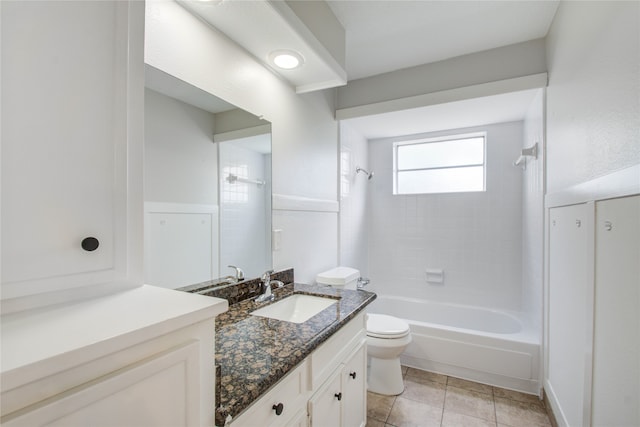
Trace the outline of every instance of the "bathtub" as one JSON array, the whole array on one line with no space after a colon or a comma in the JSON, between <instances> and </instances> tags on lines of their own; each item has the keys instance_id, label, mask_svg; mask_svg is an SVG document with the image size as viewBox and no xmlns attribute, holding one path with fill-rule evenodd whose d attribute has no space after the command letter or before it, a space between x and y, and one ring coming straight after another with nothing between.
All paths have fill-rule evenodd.
<instances>
[{"instance_id":1,"label":"bathtub","mask_svg":"<svg viewBox=\"0 0 640 427\"><path fill-rule=\"evenodd\" d=\"M539 337L516 316L509 313L468 306L440 303L424 300L384 295L379 296L366 310L370 313L386 314L404 319L409 324L413 340L401 357L402 364L407 366L537 395L541 392L540 377L540 350Z\"/></svg>"}]
</instances>

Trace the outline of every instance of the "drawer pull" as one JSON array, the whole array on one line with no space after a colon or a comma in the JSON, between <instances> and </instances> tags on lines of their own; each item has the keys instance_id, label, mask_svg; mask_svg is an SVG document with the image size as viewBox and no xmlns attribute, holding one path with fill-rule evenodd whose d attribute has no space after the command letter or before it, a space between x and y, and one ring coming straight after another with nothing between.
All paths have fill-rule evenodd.
<instances>
[{"instance_id":1,"label":"drawer pull","mask_svg":"<svg viewBox=\"0 0 640 427\"><path fill-rule=\"evenodd\" d=\"M336 397L338 401L341 401L342 397L342 393L341 392L339 393L335 393L334 396Z\"/></svg>"},{"instance_id":2,"label":"drawer pull","mask_svg":"<svg viewBox=\"0 0 640 427\"><path fill-rule=\"evenodd\" d=\"M99 245L99 241L97 238L93 237L87 237L82 240L81 245L82 249L89 252L93 251L97 249Z\"/></svg>"},{"instance_id":3,"label":"drawer pull","mask_svg":"<svg viewBox=\"0 0 640 427\"><path fill-rule=\"evenodd\" d=\"M272 407L272 408L275 412L277 416L281 415L283 411L284 407L283 403L278 403L276 406L275 403Z\"/></svg>"},{"instance_id":4,"label":"drawer pull","mask_svg":"<svg viewBox=\"0 0 640 427\"><path fill-rule=\"evenodd\" d=\"M356 379L356 372L354 372L356 371L352 372L348 375L351 377L353 378L351 379Z\"/></svg>"}]
</instances>

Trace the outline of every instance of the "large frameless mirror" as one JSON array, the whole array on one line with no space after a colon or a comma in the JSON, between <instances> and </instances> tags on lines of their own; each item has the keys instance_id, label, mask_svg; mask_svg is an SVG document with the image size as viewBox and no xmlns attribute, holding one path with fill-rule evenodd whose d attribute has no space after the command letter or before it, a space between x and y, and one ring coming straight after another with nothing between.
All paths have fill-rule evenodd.
<instances>
[{"instance_id":1,"label":"large frameless mirror","mask_svg":"<svg viewBox=\"0 0 640 427\"><path fill-rule=\"evenodd\" d=\"M235 280L237 271L229 265L241 268L246 278L257 277L272 266L271 247L271 124L209 93L147 65L145 69L145 132L144 241L145 283L168 288L177 288L218 279Z\"/></svg>"}]
</instances>

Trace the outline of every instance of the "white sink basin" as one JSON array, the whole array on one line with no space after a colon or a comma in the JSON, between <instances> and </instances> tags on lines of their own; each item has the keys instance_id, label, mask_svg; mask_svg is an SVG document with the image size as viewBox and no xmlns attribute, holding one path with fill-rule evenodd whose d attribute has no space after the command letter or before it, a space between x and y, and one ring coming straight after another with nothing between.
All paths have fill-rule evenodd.
<instances>
[{"instance_id":1,"label":"white sink basin","mask_svg":"<svg viewBox=\"0 0 640 427\"><path fill-rule=\"evenodd\" d=\"M256 316L264 317L291 322L296 323L300 323L304 322L326 308L337 303L336 299L327 298L316 296L301 294L294 294L280 301L254 311L250 314Z\"/></svg>"}]
</instances>

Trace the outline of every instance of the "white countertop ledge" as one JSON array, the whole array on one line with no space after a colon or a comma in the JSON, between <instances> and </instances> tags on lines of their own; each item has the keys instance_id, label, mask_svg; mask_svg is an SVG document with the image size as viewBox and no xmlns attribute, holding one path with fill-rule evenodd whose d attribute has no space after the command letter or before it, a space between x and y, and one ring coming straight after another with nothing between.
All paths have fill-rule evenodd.
<instances>
[{"instance_id":1,"label":"white countertop ledge","mask_svg":"<svg viewBox=\"0 0 640 427\"><path fill-rule=\"evenodd\" d=\"M137 288L90 300L2 316L1 321L1 352L0 367L2 391L6 391L47 374L53 364L59 372L84 362L131 346L149 339L215 317L229 308L226 300L146 285Z\"/></svg>"}]
</instances>

